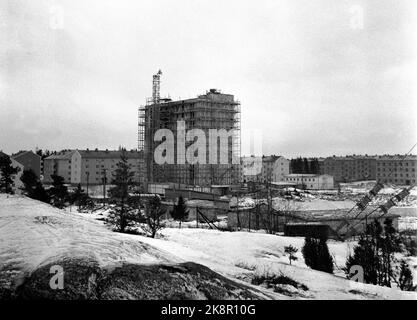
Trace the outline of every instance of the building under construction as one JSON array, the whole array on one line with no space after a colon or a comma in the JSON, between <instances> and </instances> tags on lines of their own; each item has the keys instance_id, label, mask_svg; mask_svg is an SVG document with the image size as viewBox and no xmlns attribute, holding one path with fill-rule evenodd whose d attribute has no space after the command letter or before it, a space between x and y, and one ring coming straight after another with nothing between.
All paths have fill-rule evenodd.
<instances>
[{"instance_id":1,"label":"building under construction","mask_svg":"<svg viewBox=\"0 0 417 320\"><path fill-rule=\"evenodd\" d=\"M138 145L139 150L144 150L145 163L144 174L148 183L176 183L183 186L199 186L204 187L216 185L232 185L239 183L240 171L239 161L233 161L233 159L240 159L241 148L240 129L240 103L234 99L233 95L222 93L215 89L211 89L204 94L194 98L183 100L174 101L168 98L160 98L160 84L161 70L153 78L153 87L152 98L147 99L146 105L139 108ZM185 158L185 154L180 154L177 149L177 143L178 121L184 121L186 133L192 129L201 129L206 135L206 162L190 164ZM154 141L155 133L160 129L170 129L174 135L175 145L175 164L156 164L154 157L155 150L161 141ZM213 162L209 160L209 129L226 130L233 133L227 140L227 163ZM216 140L218 155L225 150L220 150L220 141ZM185 145L185 150L194 142L189 140Z\"/></svg>"}]
</instances>

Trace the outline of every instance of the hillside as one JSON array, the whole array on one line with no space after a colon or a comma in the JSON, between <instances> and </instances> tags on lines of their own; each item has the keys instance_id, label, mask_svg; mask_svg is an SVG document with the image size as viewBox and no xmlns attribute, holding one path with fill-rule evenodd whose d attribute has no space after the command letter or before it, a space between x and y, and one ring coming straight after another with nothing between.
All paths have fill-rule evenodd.
<instances>
[{"instance_id":1,"label":"hillside","mask_svg":"<svg viewBox=\"0 0 417 320\"><path fill-rule=\"evenodd\" d=\"M66 212L24 197L0 195L0 296L7 297L35 298L33 297L88 299L164 299L172 298L211 299L286 299L290 298L327 299L417 299L417 294L386 288L355 283L337 276L311 270L306 267L301 256L291 267L283 253L285 245L292 244L300 249L304 239L275 236L258 233L236 232L232 233L198 229L164 229L160 239L152 239L141 236L116 233L111 231L100 221L96 220L94 215ZM272 289L262 285L252 285L250 281L254 275L266 273L282 274L309 288L307 289L287 284ZM49 270L51 265L62 265L65 273L65 290L52 292L49 286ZM328 245L338 264L343 263L349 248L346 244L333 242Z\"/></svg>"}]
</instances>

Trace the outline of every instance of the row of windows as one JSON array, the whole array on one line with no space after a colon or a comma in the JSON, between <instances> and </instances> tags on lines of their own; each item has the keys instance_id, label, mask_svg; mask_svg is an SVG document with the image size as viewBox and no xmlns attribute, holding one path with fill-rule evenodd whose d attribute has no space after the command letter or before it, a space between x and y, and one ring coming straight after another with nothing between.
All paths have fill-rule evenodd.
<instances>
[{"instance_id":1,"label":"row of windows","mask_svg":"<svg viewBox=\"0 0 417 320\"><path fill-rule=\"evenodd\" d=\"M397 177L415 177L415 174L410 175L408 174L395 174L392 176ZM389 175L388 173L387 175L384 173L382 174L377 175L380 176L384 177Z\"/></svg>"},{"instance_id":2,"label":"row of windows","mask_svg":"<svg viewBox=\"0 0 417 320\"><path fill-rule=\"evenodd\" d=\"M417 162L400 162L398 161L392 162L388 161L390 162L378 162L377 165L380 166L401 166L399 167L406 166L416 166Z\"/></svg>"},{"instance_id":3,"label":"row of windows","mask_svg":"<svg viewBox=\"0 0 417 320\"><path fill-rule=\"evenodd\" d=\"M416 180L414 179L409 179L411 180L405 179L383 179L382 182L385 183L395 183L404 185L408 185L416 183Z\"/></svg>"},{"instance_id":4,"label":"row of windows","mask_svg":"<svg viewBox=\"0 0 417 320\"><path fill-rule=\"evenodd\" d=\"M316 181L315 178L302 178L304 179L298 178L286 178L287 181L302 181L306 182L307 181L314 182Z\"/></svg>"},{"instance_id":5,"label":"row of windows","mask_svg":"<svg viewBox=\"0 0 417 320\"><path fill-rule=\"evenodd\" d=\"M403 171L407 172L409 171L408 168L398 168L390 169L392 168L387 168L387 171L391 171L390 172L395 170L396 171ZM378 167L377 171L386 171L385 168L380 168ZM410 168L411 173L412 172L415 172L415 168Z\"/></svg>"}]
</instances>

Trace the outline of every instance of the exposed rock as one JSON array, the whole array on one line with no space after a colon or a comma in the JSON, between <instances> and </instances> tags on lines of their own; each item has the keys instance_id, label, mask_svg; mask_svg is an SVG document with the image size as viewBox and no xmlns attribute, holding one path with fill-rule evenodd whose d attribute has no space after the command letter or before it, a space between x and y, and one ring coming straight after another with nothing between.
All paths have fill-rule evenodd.
<instances>
[{"instance_id":1,"label":"exposed rock","mask_svg":"<svg viewBox=\"0 0 417 320\"><path fill-rule=\"evenodd\" d=\"M28 276L12 295L12 298L21 299L104 299L115 300L136 299L140 300L145 299L157 300L162 299L182 300L191 299L260 299L261 297L251 288L226 278L204 266L190 262L172 265L165 265L161 264L149 265L127 264L108 270L99 267L97 262L91 259L79 258L75 259L64 259L49 263L37 269ZM50 280L55 275L50 273L50 268L55 265L60 265L64 271L64 289L51 289ZM10 297L10 293L5 293L4 298Z\"/></svg>"}]
</instances>

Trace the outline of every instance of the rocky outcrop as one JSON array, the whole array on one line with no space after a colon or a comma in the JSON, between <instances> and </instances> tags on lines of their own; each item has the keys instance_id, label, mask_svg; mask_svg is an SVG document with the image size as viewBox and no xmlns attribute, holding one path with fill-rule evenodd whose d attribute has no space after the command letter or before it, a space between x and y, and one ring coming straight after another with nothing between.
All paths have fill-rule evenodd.
<instances>
[{"instance_id":1,"label":"rocky outcrop","mask_svg":"<svg viewBox=\"0 0 417 320\"><path fill-rule=\"evenodd\" d=\"M59 260L40 267L34 271L23 280L13 293L8 292L3 298L26 299L38 299L79 300L89 299L122 300L130 299L149 300L170 299L174 300L199 299L256 299L263 298L254 289L226 278L206 267L195 263L145 265L133 264L126 264L110 269L101 269L96 261L84 258ZM49 272L54 265L62 266L64 273L63 289L51 289L50 282L53 275Z\"/></svg>"}]
</instances>

